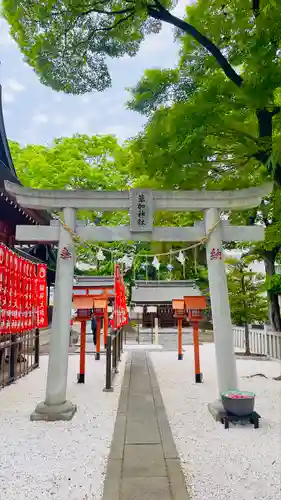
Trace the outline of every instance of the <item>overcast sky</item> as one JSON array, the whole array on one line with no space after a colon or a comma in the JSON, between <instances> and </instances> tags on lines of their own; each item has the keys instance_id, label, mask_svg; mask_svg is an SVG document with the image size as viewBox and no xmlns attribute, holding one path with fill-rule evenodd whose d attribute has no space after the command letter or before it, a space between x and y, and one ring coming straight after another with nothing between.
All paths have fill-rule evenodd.
<instances>
[{"instance_id":1,"label":"overcast sky","mask_svg":"<svg viewBox=\"0 0 281 500\"><path fill-rule=\"evenodd\" d=\"M155 68L174 67L177 61L178 51L178 46L173 39L173 29L169 26L164 26L160 34L148 36L143 43L137 56L133 59L126 57L121 59L110 61L110 66L113 84L111 88L101 93L95 92L81 96L71 96L56 92L42 85L30 67L24 63L22 55L10 36L8 28L4 20L0 20L0 57L1 63L0 78L3 89L4 111L4 116L8 138L24 144L29 143L39 143L43 144L51 142L54 137L70 136L76 133L85 133L90 135L111 133L116 135L120 141L130 137L140 130L144 120L139 114L126 110L125 105L129 95L124 89L135 85L147 68ZM177 13L182 16L188 1L184 0L177 6Z\"/></svg>"}]
</instances>

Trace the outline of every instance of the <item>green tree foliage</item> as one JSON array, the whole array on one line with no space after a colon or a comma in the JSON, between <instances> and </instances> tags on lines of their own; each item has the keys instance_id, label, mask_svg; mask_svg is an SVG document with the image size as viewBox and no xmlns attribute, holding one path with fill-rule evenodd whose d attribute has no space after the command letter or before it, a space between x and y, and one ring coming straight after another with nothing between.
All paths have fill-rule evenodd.
<instances>
[{"instance_id":1,"label":"green tree foliage","mask_svg":"<svg viewBox=\"0 0 281 500\"><path fill-rule=\"evenodd\" d=\"M103 189L107 190L114 189L124 189L129 181L129 175L119 160L122 150L114 136L95 136L77 135L70 138L65 137L54 140L52 146L30 145L22 148L18 143L10 142L10 148L18 176L24 185L44 189Z\"/></svg>"},{"instance_id":2,"label":"green tree foliage","mask_svg":"<svg viewBox=\"0 0 281 500\"><path fill-rule=\"evenodd\" d=\"M3 12L11 27L11 33L23 52L28 63L35 69L42 82L57 90L79 94L95 89L102 90L110 85L111 81L106 62L107 57L135 56L145 35L160 31L163 22L172 25L182 42L181 74L177 76L174 72L161 74L159 90L154 88L154 107L161 103L161 96L166 99L168 88L177 87L177 95L183 96L183 84L190 81L185 92L193 94L188 107L173 107L168 126L166 119L166 109L160 111L153 124L161 127L161 139L160 144L164 170L170 169L175 178L175 165L182 184L187 165L192 164L196 153L201 151L205 162L213 149L212 138L216 142L218 158L222 161L242 164L251 160L255 165L264 165L269 173L281 185L281 164L275 142L275 132L280 123L281 87L280 43L281 39L281 4L275 0L198 0L186 8L185 19L177 18L171 11L174 5L171 0L153 0L148 2L144 0L74 1L65 0L58 3L54 1L32 3L28 0L3 0ZM221 142L217 142L218 130L225 128ZM232 155L224 147L231 137ZM173 155L176 151L181 161L176 165ZM201 178L201 170L196 156L197 174ZM169 144L169 155L162 147ZM237 128L240 140L236 146ZM157 150L156 155L159 161L161 155ZM179 120L182 126L178 128Z\"/></svg>"},{"instance_id":3,"label":"green tree foliage","mask_svg":"<svg viewBox=\"0 0 281 500\"><path fill-rule=\"evenodd\" d=\"M267 299L261 294L264 290L264 277L260 274L252 272L249 268L249 260L245 259L238 260L236 259L230 259L227 261L228 267L228 284L230 304L232 320L235 325L245 327L245 338L246 354L250 355L249 332L249 324L256 322L264 322L267 318Z\"/></svg>"},{"instance_id":4,"label":"green tree foliage","mask_svg":"<svg viewBox=\"0 0 281 500\"><path fill-rule=\"evenodd\" d=\"M212 34L212 40L222 48L241 79L241 86L238 80L227 78L213 63L213 58L186 35L180 37L181 53L179 64L175 70L147 70L139 83L131 91L130 108L146 115L149 119L146 128L130 145L133 171L156 177L164 187L187 189L193 188L222 189L245 188L263 183L273 174L276 181L272 195L263 201L260 207L252 211L229 213L228 216L233 223L248 224L261 223L266 226L266 237L264 243L244 246L259 260L264 260L268 284L275 275L275 263L281 248L280 225L281 215L280 178L279 174L281 149L280 80L281 63L279 49L281 33L280 22L270 23L272 13L281 9L277 2L241 2L237 0L230 2L194 2L187 10L187 20L205 33ZM268 288L271 324L277 330L281 329L280 311L277 288ZM238 246L234 241L228 247Z\"/></svg>"},{"instance_id":5,"label":"green tree foliage","mask_svg":"<svg viewBox=\"0 0 281 500\"><path fill-rule=\"evenodd\" d=\"M123 148L119 146L116 138L112 136L95 136L77 135L70 138L56 138L51 146L31 145L23 147L14 142L10 143L11 152L17 173L23 185L35 188L48 189L98 189L109 190L126 189L130 180L130 175L123 163ZM105 213L98 219L104 223L116 225L126 219L126 214L118 213ZM98 214L94 212L81 211L78 216L92 221L96 219Z\"/></svg>"},{"instance_id":6,"label":"green tree foliage","mask_svg":"<svg viewBox=\"0 0 281 500\"><path fill-rule=\"evenodd\" d=\"M248 255L253 259L264 262L266 274L266 280L269 310L269 317L272 327L277 331L281 331L281 324L279 298L281 290L277 285L279 278L276 272L276 264L280 258L281 242L281 202L280 189L276 187L273 191L272 194L263 200L260 206L251 211L236 212L229 214L232 222L238 224L263 224L265 227L265 239L261 242L245 244L233 243L229 247L238 246Z\"/></svg>"},{"instance_id":7,"label":"green tree foliage","mask_svg":"<svg viewBox=\"0 0 281 500\"><path fill-rule=\"evenodd\" d=\"M180 36L181 48L181 57L176 70L148 70L132 92L129 107L147 115L149 119L145 132L134 145L142 153L145 168L151 175L155 171L166 179L170 178L175 186L184 187L189 182L204 186L207 172L216 185L218 178L227 171L237 178L237 168L242 182L258 182L269 173L280 185L280 118L281 89L280 82L281 63L280 54L281 24L279 20L274 22L271 16L281 12L281 5L274 2L258 1L254 2L239 0L228 2L200 0L186 8L186 19L200 31L208 35L227 57L228 61L235 70L235 75L230 76L226 67L223 74L214 63L214 58L188 35Z\"/></svg>"}]
</instances>

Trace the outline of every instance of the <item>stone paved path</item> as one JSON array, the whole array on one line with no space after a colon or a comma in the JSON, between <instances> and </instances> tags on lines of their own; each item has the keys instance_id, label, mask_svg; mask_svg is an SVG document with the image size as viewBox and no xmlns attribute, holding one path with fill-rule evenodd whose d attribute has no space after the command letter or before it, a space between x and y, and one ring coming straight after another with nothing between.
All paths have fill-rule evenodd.
<instances>
[{"instance_id":1,"label":"stone paved path","mask_svg":"<svg viewBox=\"0 0 281 500\"><path fill-rule=\"evenodd\" d=\"M189 500L179 458L166 415L158 383L148 353L144 351L138 351L128 354L129 358L127 362L111 448L104 487L103 500Z\"/></svg>"}]
</instances>

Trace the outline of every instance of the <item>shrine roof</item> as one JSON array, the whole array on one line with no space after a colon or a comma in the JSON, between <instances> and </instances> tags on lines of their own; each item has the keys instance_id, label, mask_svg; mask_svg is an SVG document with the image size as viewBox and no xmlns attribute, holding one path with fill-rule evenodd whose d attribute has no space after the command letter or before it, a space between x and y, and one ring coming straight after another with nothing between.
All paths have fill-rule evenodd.
<instances>
[{"instance_id":1,"label":"shrine roof","mask_svg":"<svg viewBox=\"0 0 281 500\"><path fill-rule=\"evenodd\" d=\"M114 285L114 277L112 276L82 276L76 275L75 278L75 283L73 284L73 288L82 287L113 287Z\"/></svg>"},{"instance_id":2,"label":"shrine roof","mask_svg":"<svg viewBox=\"0 0 281 500\"><path fill-rule=\"evenodd\" d=\"M200 290L193 280L182 280L180 281L173 280L169 281L136 281L135 285L132 289L132 293L131 302L137 304L155 304L170 303L174 299L181 299L185 296L200 296L201 294Z\"/></svg>"},{"instance_id":3,"label":"shrine roof","mask_svg":"<svg viewBox=\"0 0 281 500\"><path fill-rule=\"evenodd\" d=\"M0 178L4 180L8 180L14 182L18 184L20 183L17 176L13 163L11 156L9 147L6 135L3 113L2 104L2 87L0 84Z\"/></svg>"}]
</instances>

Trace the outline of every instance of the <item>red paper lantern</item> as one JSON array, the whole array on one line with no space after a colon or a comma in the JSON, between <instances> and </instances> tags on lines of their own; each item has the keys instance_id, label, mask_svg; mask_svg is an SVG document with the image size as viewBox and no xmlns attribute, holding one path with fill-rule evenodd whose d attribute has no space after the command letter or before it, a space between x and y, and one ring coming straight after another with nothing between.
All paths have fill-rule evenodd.
<instances>
[{"instance_id":1,"label":"red paper lantern","mask_svg":"<svg viewBox=\"0 0 281 500\"><path fill-rule=\"evenodd\" d=\"M6 248L3 244L0 244L0 334L5 333L6 317L6 309L7 301L6 292L7 294L6 287Z\"/></svg>"},{"instance_id":2,"label":"red paper lantern","mask_svg":"<svg viewBox=\"0 0 281 500\"><path fill-rule=\"evenodd\" d=\"M47 275L47 266L44 264L39 264L37 269L38 273L37 272L38 282L38 291L37 314L37 328L44 328L48 326L47 307L47 281L46 283Z\"/></svg>"},{"instance_id":3,"label":"red paper lantern","mask_svg":"<svg viewBox=\"0 0 281 500\"><path fill-rule=\"evenodd\" d=\"M9 333L14 334L30 331L37 326L43 328L48 325L47 308L47 299L46 284L47 268L45 264L40 264L37 270L37 265L19 256L4 245L0 243L0 334L5 334Z\"/></svg>"},{"instance_id":4,"label":"red paper lantern","mask_svg":"<svg viewBox=\"0 0 281 500\"><path fill-rule=\"evenodd\" d=\"M12 297L13 293L12 286L13 288L12 271L12 252L8 249L7 248L6 255L6 261L7 283L7 292L6 294L7 298L6 319L6 323L5 327L6 329L6 333L11 333L11 324L12 302Z\"/></svg>"},{"instance_id":5,"label":"red paper lantern","mask_svg":"<svg viewBox=\"0 0 281 500\"><path fill-rule=\"evenodd\" d=\"M111 327L114 329L118 329L128 323L128 313L126 301L125 287L124 284L123 279L120 272L120 267L117 265L115 266L114 279L115 297L113 313L113 318L110 322Z\"/></svg>"}]
</instances>

